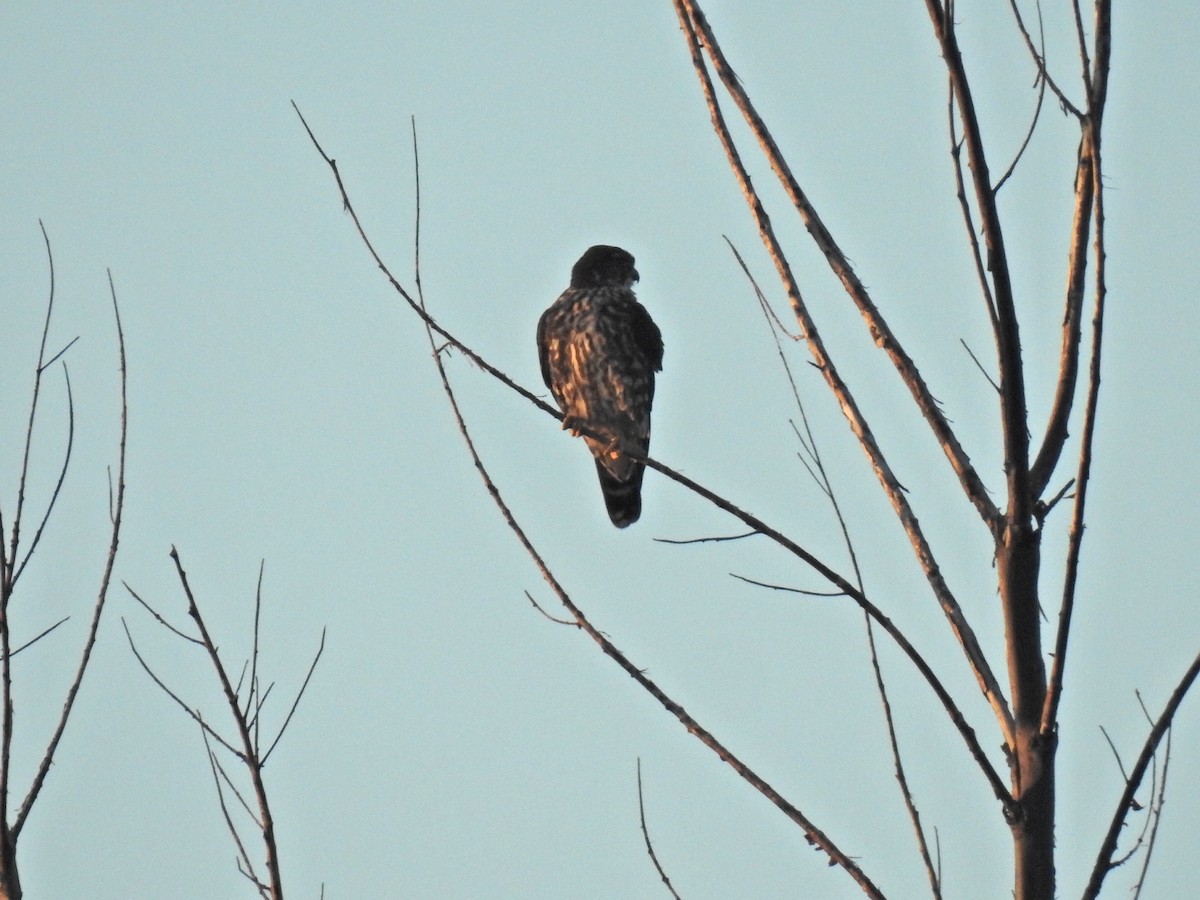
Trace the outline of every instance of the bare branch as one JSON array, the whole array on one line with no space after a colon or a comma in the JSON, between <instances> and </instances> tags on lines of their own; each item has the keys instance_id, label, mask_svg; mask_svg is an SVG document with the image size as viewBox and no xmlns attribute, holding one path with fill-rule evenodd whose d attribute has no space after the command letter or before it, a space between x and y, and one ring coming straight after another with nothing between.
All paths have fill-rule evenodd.
<instances>
[{"instance_id":1,"label":"bare branch","mask_svg":"<svg viewBox=\"0 0 1200 900\"><path fill-rule=\"evenodd\" d=\"M10 652L9 656L14 657L24 650L35 644L69 620L69 615L61 619L15 649Z\"/></svg>"},{"instance_id":2,"label":"bare branch","mask_svg":"<svg viewBox=\"0 0 1200 900\"><path fill-rule=\"evenodd\" d=\"M1049 73L1046 63L1044 48L1044 36L1040 0L1037 5L1039 36L1043 46L1041 50L1035 48L1030 34L1025 24L1017 4L1017 0L1010 0L1010 6L1013 12L1016 23L1032 59L1038 70L1038 77L1043 85L1047 85L1058 99L1062 109L1079 119L1083 119L1083 113L1070 100L1060 88Z\"/></svg>"},{"instance_id":3,"label":"bare branch","mask_svg":"<svg viewBox=\"0 0 1200 900\"><path fill-rule=\"evenodd\" d=\"M982 365L974 353L964 340L960 338L960 342L980 372L996 391L998 394L1000 389L998 385L995 381Z\"/></svg>"},{"instance_id":4,"label":"bare branch","mask_svg":"<svg viewBox=\"0 0 1200 900\"><path fill-rule=\"evenodd\" d=\"M261 764L264 766L285 732L308 686L317 664L324 650L326 631L323 627L320 643L311 663L309 669L288 713L275 738L261 759Z\"/></svg>"},{"instance_id":5,"label":"bare branch","mask_svg":"<svg viewBox=\"0 0 1200 900\"><path fill-rule=\"evenodd\" d=\"M159 624L182 639L199 646L203 646L202 641L184 632L170 623L136 592L126 582L122 582L126 589L137 602L142 605Z\"/></svg>"},{"instance_id":6,"label":"bare branch","mask_svg":"<svg viewBox=\"0 0 1200 900\"><path fill-rule=\"evenodd\" d=\"M660 863L653 847L646 823L641 772L641 762L639 757L637 764L638 809L641 829L648 854L661 879L671 895L676 900L680 900L679 894L675 890L669 878Z\"/></svg>"},{"instance_id":7,"label":"bare branch","mask_svg":"<svg viewBox=\"0 0 1200 900\"><path fill-rule=\"evenodd\" d=\"M1092 69L1088 51L1087 39L1083 23L1081 6L1079 0L1072 0L1072 6L1076 29L1081 66L1081 74L1089 99L1093 95ZM1101 4L1097 2L1097 9Z\"/></svg>"},{"instance_id":8,"label":"bare branch","mask_svg":"<svg viewBox=\"0 0 1200 900\"><path fill-rule=\"evenodd\" d=\"M727 90L740 92L736 78L724 63L714 38L692 0L675 0L678 16L689 41L693 65L705 93L714 127L725 149L731 167L755 216L761 237L773 258L816 364L839 403L856 437L866 453L908 536L918 560L965 654L982 691L992 707L1006 741L1011 747L1014 733L1012 717L1000 686L969 624L945 581L902 488L886 460L849 390L826 353L814 323L801 297L798 286L735 147L718 105L712 83L704 63L697 25L704 35L703 47L712 56ZM985 521L995 524L994 508L979 482L980 496L990 511L984 515ZM765 146L775 147L764 129L758 138ZM758 519L738 515L747 524L758 527ZM732 512L734 507L721 501L716 504ZM839 588L850 587L842 578ZM929 403L936 405L925 390ZM716 496L705 493L711 500Z\"/></svg>"},{"instance_id":9,"label":"bare branch","mask_svg":"<svg viewBox=\"0 0 1200 900\"><path fill-rule=\"evenodd\" d=\"M814 349L820 342L798 290L766 223L766 215L738 160L720 114L701 54L707 53L720 80L736 104L813 239L865 321L875 343L888 355L934 434L967 495L988 527L994 530L998 513L983 485L928 388L816 210L796 180L774 140L727 61L696 0L673 0L683 29L688 36L693 65L701 79L714 124L757 222L765 244L770 249L817 366L831 379L824 348ZM837 395L861 443L864 439L841 394ZM878 469L875 455L864 445Z\"/></svg>"},{"instance_id":10,"label":"bare branch","mask_svg":"<svg viewBox=\"0 0 1200 900\"><path fill-rule=\"evenodd\" d=\"M676 545L684 545L708 543L738 541L747 538L756 536L759 532L749 531L741 534L724 536L713 536L697 538L685 539L653 538L654 542Z\"/></svg>"},{"instance_id":11,"label":"bare branch","mask_svg":"<svg viewBox=\"0 0 1200 900\"><path fill-rule=\"evenodd\" d=\"M248 717L258 691L258 682L257 669L259 653L259 632L261 608L261 591L266 559L260 561L260 568L256 585L252 646L252 651L250 659L250 679L246 702L246 709L240 713L244 717ZM254 744L256 751L259 747L258 738L258 730L256 725ZM257 723L257 711L254 719Z\"/></svg>"},{"instance_id":12,"label":"bare branch","mask_svg":"<svg viewBox=\"0 0 1200 900\"><path fill-rule=\"evenodd\" d=\"M221 769L209 742L207 730L202 726L201 731L216 789L220 808L228 830L237 848L239 861L239 869L250 878L263 896L270 896L263 893L266 887L254 872L254 868L237 828L233 821L226 803L221 778L225 777L226 782L232 785L222 767Z\"/></svg>"},{"instance_id":13,"label":"bare branch","mask_svg":"<svg viewBox=\"0 0 1200 900\"><path fill-rule=\"evenodd\" d=\"M199 609L176 548L172 546L170 554L188 602L188 614L197 625L202 641L218 677L229 709L234 718L242 746L242 751L232 750L244 764L251 779L259 812L259 819L266 858L266 865L270 886L270 896L275 900L282 899L282 882L272 816L262 775L265 758L259 758L258 749L250 730L250 725L242 712L238 699ZM257 690L252 682L250 692ZM287 726L286 721L279 735Z\"/></svg>"},{"instance_id":14,"label":"bare branch","mask_svg":"<svg viewBox=\"0 0 1200 900\"><path fill-rule=\"evenodd\" d=\"M752 585L778 591L794 593L813 597L828 598L845 596L844 591L833 591L825 592L802 589L788 586L769 583L753 579L730 572L731 577Z\"/></svg>"},{"instance_id":15,"label":"bare branch","mask_svg":"<svg viewBox=\"0 0 1200 900\"><path fill-rule=\"evenodd\" d=\"M63 370L67 396L68 412L68 437L58 478L52 492L45 511L21 562L12 576L9 588L11 592L31 558L39 543L56 504L60 496L72 455L75 425L74 407L69 372L64 362Z\"/></svg>"},{"instance_id":16,"label":"bare branch","mask_svg":"<svg viewBox=\"0 0 1200 900\"><path fill-rule=\"evenodd\" d=\"M1098 895L1104 879L1112 867L1112 860L1120 833L1126 818L1134 804L1134 797L1154 756L1159 743L1168 730L1181 703L1200 672L1200 654L1198 654L1180 680L1147 738L1140 754L1129 775L1124 792L1119 800L1106 835L1100 849L1088 883L1082 896L1084 900L1093 900Z\"/></svg>"},{"instance_id":17,"label":"bare branch","mask_svg":"<svg viewBox=\"0 0 1200 900\"><path fill-rule=\"evenodd\" d=\"M996 313L995 337L999 362L1001 409L1005 469L1008 483L1008 502L1007 517L1011 527L1026 528L1032 514L1032 499L1029 489L1029 445L1024 377L1019 330L1002 227L990 174L981 130L963 60L956 38L953 16L936 0L926 0L927 9L946 65L963 130L963 139L967 152L976 202L987 252L987 270L990 274Z\"/></svg>"},{"instance_id":18,"label":"bare branch","mask_svg":"<svg viewBox=\"0 0 1200 900\"><path fill-rule=\"evenodd\" d=\"M18 485L17 503L14 514L9 551L0 574L0 584L3 588L0 598L5 609L11 596L14 580L14 570L18 556L20 530L22 521L35 420L41 392L41 380L45 365L45 355L55 296L55 272L51 246L44 224L39 220L46 250L49 273L49 287L46 311L32 390ZM7 764L0 775L0 803L7 797ZM6 737L11 738L10 728L5 727L4 732ZM7 704L9 700L7 692L3 701ZM0 531L0 543L4 536Z\"/></svg>"},{"instance_id":19,"label":"bare branch","mask_svg":"<svg viewBox=\"0 0 1200 900\"><path fill-rule=\"evenodd\" d=\"M1075 495L1068 537L1062 601L1060 607L1054 654L1040 724L1041 733L1048 736L1056 726L1057 712L1061 697L1084 529L1084 515L1091 468L1101 375L1101 359L1105 305L1107 292L1103 189L1101 159L1097 150L1092 167L1095 225L1095 293L1092 321L1091 354L1077 473L1075 477Z\"/></svg>"},{"instance_id":20,"label":"bare branch","mask_svg":"<svg viewBox=\"0 0 1200 900\"><path fill-rule=\"evenodd\" d=\"M11 840L15 842L50 770L56 750L64 732L91 656L108 593L117 554L123 514L125 487L126 443L128 427L127 380L126 349L116 292L110 270L108 278L118 342L121 398L121 419L118 458L116 498L113 505L110 542L90 625L74 678L68 690L61 715L23 802L14 819L10 832ZM11 732L11 710L6 710L4 776L6 780L8 767L7 750ZM5 701L9 706L7 660L4 661ZM4 630L4 641L7 648L7 624ZM3 795L7 797L7 784Z\"/></svg>"},{"instance_id":21,"label":"bare branch","mask_svg":"<svg viewBox=\"0 0 1200 900\"><path fill-rule=\"evenodd\" d=\"M139 663L155 684L196 722L222 746L239 758L242 762L246 761L242 751L237 748L207 724L197 709L190 706L179 697L154 671L148 664L138 650L126 623L122 618L122 623L132 652Z\"/></svg>"}]
</instances>

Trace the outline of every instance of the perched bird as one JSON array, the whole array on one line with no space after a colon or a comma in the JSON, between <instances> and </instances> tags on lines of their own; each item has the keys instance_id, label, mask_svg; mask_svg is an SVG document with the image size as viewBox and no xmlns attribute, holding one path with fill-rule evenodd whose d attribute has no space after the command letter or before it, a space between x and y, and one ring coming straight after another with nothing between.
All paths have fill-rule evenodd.
<instances>
[{"instance_id":1,"label":"perched bird","mask_svg":"<svg viewBox=\"0 0 1200 900\"><path fill-rule=\"evenodd\" d=\"M595 458L601 487L610 519L620 529L639 519L644 464L625 455L631 451L645 457L649 450L651 412L656 372L662 369L663 347L661 333L630 287L639 279L632 255L618 247L600 245L589 248L572 268L570 285L540 318L536 332L542 376L564 414L563 427L577 433L586 428L585 440Z\"/></svg>"}]
</instances>

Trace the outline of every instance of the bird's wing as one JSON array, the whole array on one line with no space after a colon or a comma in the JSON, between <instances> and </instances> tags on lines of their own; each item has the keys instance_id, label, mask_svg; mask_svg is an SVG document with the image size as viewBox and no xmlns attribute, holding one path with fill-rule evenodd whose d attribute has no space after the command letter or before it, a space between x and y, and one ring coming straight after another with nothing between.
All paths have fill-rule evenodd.
<instances>
[{"instance_id":1,"label":"bird's wing","mask_svg":"<svg viewBox=\"0 0 1200 900\"><path fill-rule=\"evenodd\" d=\"M632 309L632 318L631 322L633 339L638 348L647 358L653 366L653 371L661 371L664 352L664 346L660 330L654 322L645 308L639 303L634 302Z\"/></svg>"},{"instance_id":2,"label":"bird's wing","mask_svg":"<svg viewBox=\"0 0 1200 900\"><path fill-rule=\"evenodd\" d=\"M543 313L539 320L537 328L537 340L540 368L544 382L548 388L552 389L548 342L545 334L549 318L554 307L552 306Z\"/></svg>"}]
</instances>

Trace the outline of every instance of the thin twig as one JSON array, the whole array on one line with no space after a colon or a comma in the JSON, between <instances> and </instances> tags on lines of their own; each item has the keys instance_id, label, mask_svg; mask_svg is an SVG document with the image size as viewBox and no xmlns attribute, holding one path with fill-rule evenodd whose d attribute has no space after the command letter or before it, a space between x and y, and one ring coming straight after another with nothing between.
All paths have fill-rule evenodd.
<instances>
[{"instance_id":1,"label":"thin twig","mask_svg":"<svg viewBox=\"0 0 1200 900\"><path fill-rule=\"evenodd\" d=\"M1112 859L1121 830L1134 802L1134 798L1159 743L1168 730L1180 705L1200 672L1200 654L1198 654L1180 680L1147 738L1137 760L1129 774L1124 792L1118 802L1108 830L1099 850L1089 881L1082 896L1083 900L1093 900L1098 895L1105 877L1112 867Z\"/></svg>"},{"instance_id":2,"label":"thin twig","mask_svg":"<svg viewBox=\"0 0 1200 900\"><path fill-rule=\"evenodd\" d=\"M221 776L225 777L227 783L232 784L217 760L209 742L207 730L202 726L201 731L216 789L220 808L228 830L237 848L239 861L239 870L253 881L262 896L270 896L264 893L266 887L254 872L254 867L225 801L221 780ZM245 869L240 868L244 865Z\"/></svg>"},{"instance_id":3,"label":"thin twig","mask_svg":"<svg viewBox=\"0 0 1200 900\"><path fill-rule=\"evenodd\" d=\"M1010 6L1014 14L1016 23L1032 59L1038 70L1038 77L1043 84L1047 85L1058 98L1061 108L1078 119L1083 119L1083 114L1059 87L1050 74L1046 62L1044 50L1044 38L1042 23L1042 14L1039 0L1037 7L1039 33L1043 44L1043 48L1040 52L1035 46L1017 5L1017 0L1010 0Z\"/></svg>"},{"instance_id":4,"label":"thin twig","mask_svg":"<svg viewBox=\"0 0 1200 900\"><path fill-rule=\"evenodd\" d=\"M137 602L162 626L179 637L189 642L203 647L202 641L184 632L170 623L160 614L146 601L126 582L122 582L126 589Z\"/></svg>"},{"instance_id":5,"label":"thin twig","mask_svg":"<svg viewBox=\"0 0 1200 900\"><path fill-rule=\"evenodd\" d=\"M853 541L830 477L825 467L796 382L779 337L779 321L772 316L765 296L736 247L725 238L750 283L766 322L803 424L803 432L792 422L792 426L803 451L799 458L819 488L826 497L837 520L843 541L852 565L857 589L865 595L865 587ZM892 754L897 784L915 832L919 851L925 866L933 897L940 900L940 879L933 863L919 813L908 783L896 733L894 719L886 685L879 662L871 617L864 613L869 652L877 689L880 697ZM797 590L789 588L778 588L782 590Z\"/></svg>"},{"instance_id":6,"label":"thin twig","mask_svg":"<svg viewBox=\"0 0 1200 900\"><path fill-rule=\"evenodd\" d=\"M16 584L38 545L61 493L72 455L75 426L75 416L69 371L64 361L63 370L67 397L68 427L67 441L58 477L43 515L22 560L11 579L10 590Z\"/></svg>"},{"instance_id":7,"label":"thin twig","mask_svg":"<svg viewBox=\"0 0 1200 900\"><path fill-rule=\"evenodd\" d=\"M35 644L69 620L70 616L65 616L57 622L45 629L37 635L15 649L11 651L10 656L14 657L21 652Z\"/></svg>"},{"instance_id":8,"label":"thin twig","mask_svg":"<svg viewBox=\"0 0 1200 900\"><path fill-rule=\"evenodd\" d=\"M524 591L524 594L538 612L551 621L557 624L579 628L579 623L575 621L558 618L551 614L536 601L529 591Z\"/></svg>"},{"instance_id":9,"label":"thin twig","mask_svg":"<svg viewBox=\"0 0 1200 900\"><path fill-rule=\"evenodd\" d=\"M1034 112L1027 131L1021 144L1012 161L1002 177L998 180L993 189L994 193L998 193L1015 171L1017 166L1030 144L1040 118L1047 84L1047 80L1039 77L1038 82L1039 89ZM1042 45L1044 57L1044 31L1042 27L1042 17L1039 3L1038 8L1039 38Z\"/></svg>"},{"instance_id":10,"label":"thin twig","mask_svg":"<svg viewBox=\"0 0 1200 900\"><path fill-rule=\"evenodd\" d=\"M965 340L960 338L960 342L980 372L996 391L999 394L1000 387L982 365Z\"/></svg>"},{"instance_id":11,"label":"thin twig","mask_svg":"<svg viewBox=\"0 0 1200 900\"><path fill-rule=\"evenodd\" d=\"M9 838L15 843L50 770L56 750L64 732L94 648L102 613L105 607L116 559L124 510L126 452L126 441L128 429L127 376L126 349L118 302L112 275L109 270L108 279L118 342L121 402L121 411L116 496L110 511L112 518L109 547L92 616L76 673L66 695L62 712L25 797L14 819ZM6 710L8 726L5 730L6 737L11 739L11 710ZM9 702L6 658L5 663L5 694L6 708ZM7 760L8 739L5 739L4 778L7 779ZM4 642L7 649L7 626L4 627ZM8 796L6 783L4 797Z\"/></svg>"},{"instance_id":12,"label":"thin twig","mask_svg":"<svg viewBox=\"0 0 1200 900\"><path fill-rule=\"evenodd\" d=\"M697 538L684 539L652 538L655 542L674 545L684 545L736 541L755 536L759 533L753 531L749 531L741 534L724 536L713 536Z\"/></svg>"},{"instance_id":13,"label":"thin twig","mask_svg":"<svg viewBox=\"0 0 1200 900\"><path fill-rule=\"evenodd\" d=\"M254 745L256 753L260 746L258 739L259 735L257 724L258 716L263 698L260 698L258 705L253 702L258 694L258 679L257 670L259 655L259 634L261 611L262 584L265 567L265 559L261 559L256 585L252 641L252 650L250 658L250 678L245 709L242 713L243 717L248 717L252 708L255 708Z\"/></svg>"},{"instance_id":14,"label":"thin twig","mask_svg":"<svg viewBox=\"0 0 1200 900\"><path fill-rule=\"evenodd\" d=\"M957 123L953 79L948 78L947 106L948 132L950 143L950 153L955 179L956 194L981 295L994 333L999 328L999 324L995 303L982 254L972 212L966 190L965 178L963 173L962 150L963 142L957 135ZM999 394L999 385L995 387Z\"/></svg>"},{"instance_id":15,"label":"thin twig","mask_svg":"<svg viewBox=\"0 0 1200 900\"><path fill-rule=\"evenodd\" d=\"M155 672L148 664L140 653L133 639L126 622L122 617L122 624L126 634L129 645L135 657L146 673L158 687L222 746L239 758L243 762L247 761L243 752L209 726L197 709L193 708L180 698Z\"/></svg>"},{"instance_id":16,"label":"thin twig","mask_svg":"<svg viewBox=\"0 0 1200 900\"><path fill-rule=\"evenodd\" d=\"M824 592L803 589L760 581L730 572L730 576L751 585L777 591L801 594L807 596L822 598L828 598L845 596L843 591L830 591Z\"/></svg>"},{"instance_id":17,"label":"thin twig","mask_svg":"<svg viewBox=\"0 0 1200 900\"><path fill-rule=\"evenodd\" d=\"M311 663L309 669L288 713L275 738L262 757L261 761L264 766L275 749L287 728L308 686L325 646L326 629L323 628L320 643Z\"/></svg>"},{"instance_id":18,"label":"thin twig","mask_svg":"<svg viewBox=\"0 0 1200 900\"><path fill-rule=\"evenodd\" d=\"M1169 765L1171 754L1171 742L1172 730L1168 728L1165 738L1165 746L1161 777L1157 793L1153 795L1150 818L1151 826L1141 869L1133 890L1133 900L1140 898L1149 870L1150 865L1164 806Z\"/></svg>"},{"instance_id":19,"label":"thin twig","mask_svg":"<svg viewBox=\"0 0 1200 900\"><path fill-rule=\"evenodd\" d=\"M641 761L638 757L637 764L637 777L638 805L640 825L646 848L649 856L662 881L675 900L680 900L680 896L676 891L656 855L648 830L646 822L641 771Z\"/></svg>"}]
</instances>

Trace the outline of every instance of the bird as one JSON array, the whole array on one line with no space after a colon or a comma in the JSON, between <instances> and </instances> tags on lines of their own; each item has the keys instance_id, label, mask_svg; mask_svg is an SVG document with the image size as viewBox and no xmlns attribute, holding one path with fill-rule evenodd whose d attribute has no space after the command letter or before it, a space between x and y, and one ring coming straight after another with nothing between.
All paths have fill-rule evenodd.
<instances>
[{"instance_id":1,"label":"bird","mask_svg":"<svg viewBox=\"0 0 1200 900\"><path fill-rule=\"evenodd\" d=\"M590 247L573 266L569 286L540 317L536 331L541 375L563 413L563 428L582 435L594 458L608 516L615 527L624 528L637 521L641 513L641 487L646 464L627 455L632 452L643 458L648 454L656 371L661 372L664 348L660 331L631 288L639 279L633 255L617 246L597 245Z\"/></svg>"}]
</instances>

